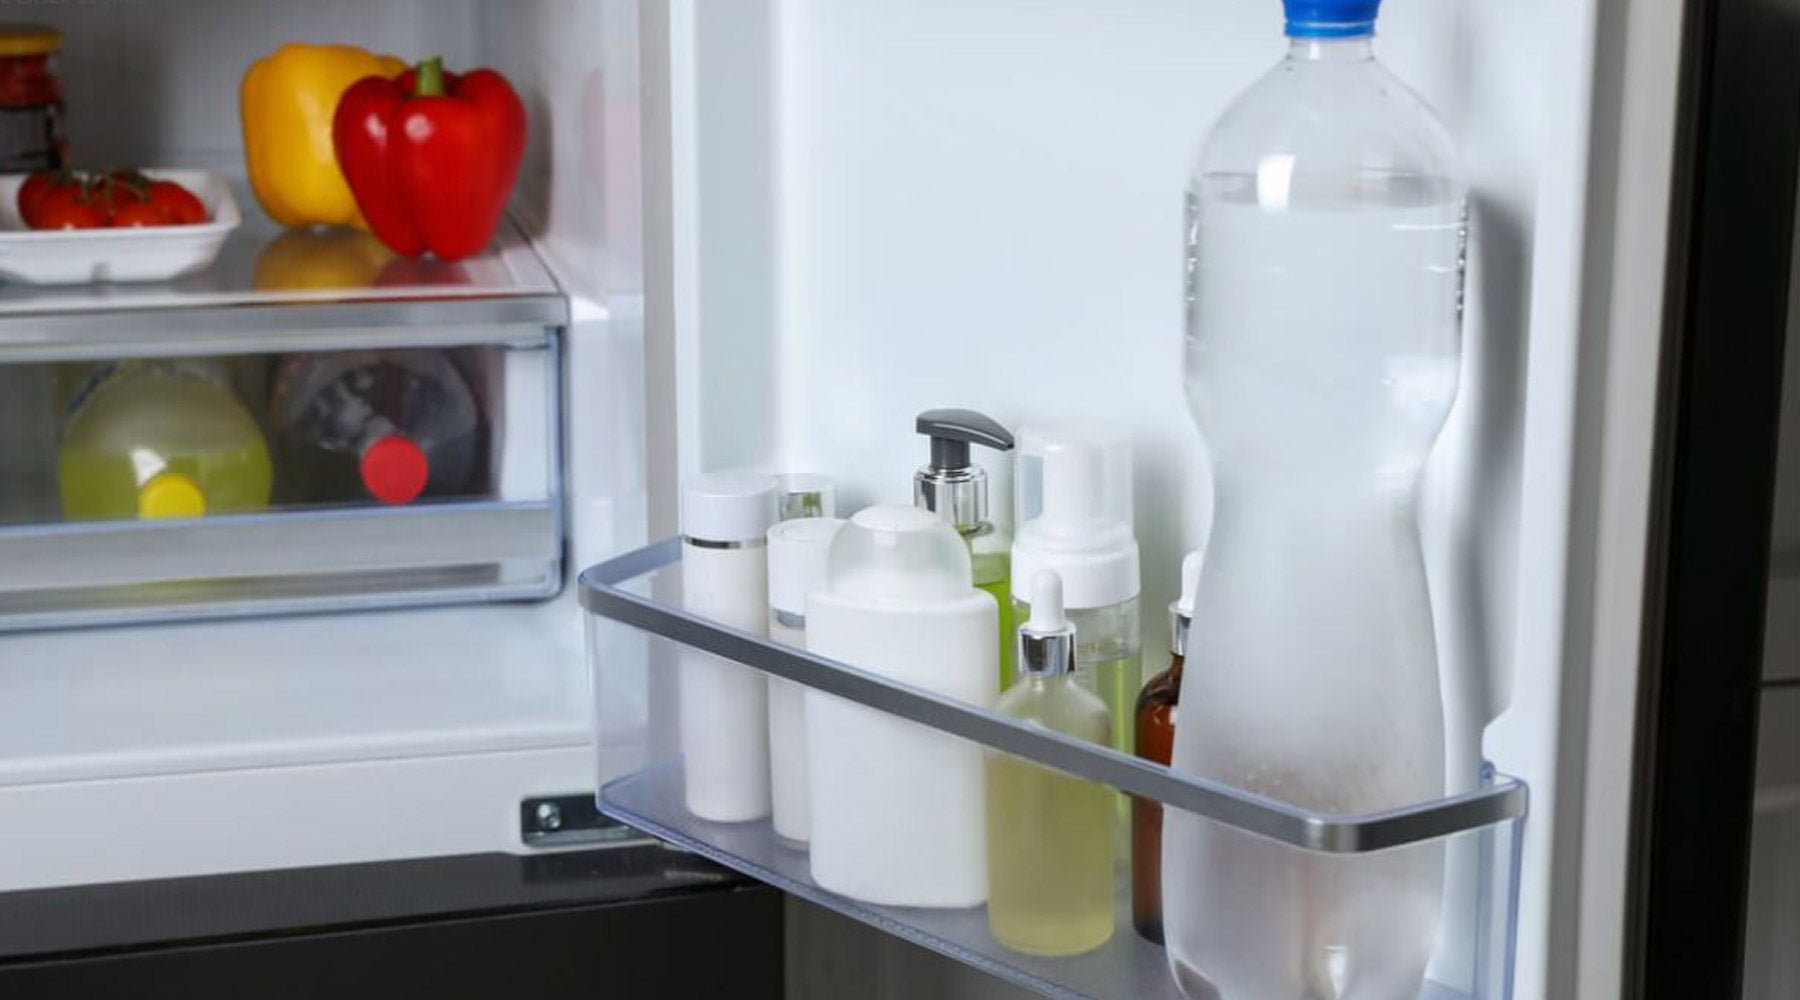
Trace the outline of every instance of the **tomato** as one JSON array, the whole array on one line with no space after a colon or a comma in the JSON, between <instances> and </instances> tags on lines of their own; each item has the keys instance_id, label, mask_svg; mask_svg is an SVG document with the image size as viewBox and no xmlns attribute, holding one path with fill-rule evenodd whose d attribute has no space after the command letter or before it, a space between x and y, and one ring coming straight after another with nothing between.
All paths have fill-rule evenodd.
<instances>
[{"instance_id":1,"label":"tomato","mask_svg":"<svg viewBox=\"0 0 1800 1000\"><path fill-rule=\"evenodd\" d=\"M79 229L104 227L109 224L108 214L83 186L70 184L53 188L44 194L35 204L35 218L31 224L36 229Z\"/></svg>"},{"instance_id":2,"label":"tomato","mask_svg":"<svg viewBox=\"0 0 1800 1000\"><path fill-rule=\"evenodd\" d=\"M154 203L146 198L136 198L128 196L117 201L111 215L110 226L121 227L161 226L172 224L174 220L170 216L166 207Z\"/></svg>"},{"instance_id":3,"label":"tomato","mask_svg":"<svg viewBox=\"0 0 1800 1000\"><path fill-rule=\"evenodd\" d=\"M55 171L39 171L31 174L21 185L17 194L16 203L21 217L28 226L33 224L33 217L37 204L47 192L59 186L73 183L68 175Z\"/></svg>"},{"instance_id":4,"label":"tomato","mask_svg":"<svg viewBox=\"0 0 1800 1000\"><path fill-rule=\"evenodd\" d=\"M159 180L148 185L147 196L150 204L163 208L171 224L191 224L207 222L207 212L202 202L183 186L173 181Z\"/></svg>"}]
</instances>

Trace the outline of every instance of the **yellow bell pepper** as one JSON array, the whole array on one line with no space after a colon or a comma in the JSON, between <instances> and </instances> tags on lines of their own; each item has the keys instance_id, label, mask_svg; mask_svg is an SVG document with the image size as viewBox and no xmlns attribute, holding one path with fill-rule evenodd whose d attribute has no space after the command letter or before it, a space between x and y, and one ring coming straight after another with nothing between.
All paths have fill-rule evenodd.
<instances>
[{"instance_id":1,"label":"yellow bell pepper","mask_svg":"<svg viewBox=\"0 0 1800 1000\"><path fill-rule=\"evenodd\" d=\"M332 141L332 120L339 97L355 80L374 75L394 77L404 70L405 64L394 56L373 54L355 46L288 43L249 66L240 87L240 112L248 176L255 195L267 215L290 228L319 224L367 227L337 163Z\"/></svg>"}]
</instances>

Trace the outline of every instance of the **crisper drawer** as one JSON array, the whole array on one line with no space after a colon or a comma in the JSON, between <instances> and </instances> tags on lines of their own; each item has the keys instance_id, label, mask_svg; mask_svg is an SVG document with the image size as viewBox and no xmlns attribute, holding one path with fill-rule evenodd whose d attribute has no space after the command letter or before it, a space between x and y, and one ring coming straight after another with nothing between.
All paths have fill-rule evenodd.
<instances>
[{"instance_id":1,"label":"crisper drawer","mask_svg":"<svg viewBox=\"0 0 1800 1000\"><path fill-rule=\"evenodd\" d=\"M994 937L988 905L969 900L943 907L896 903L944 882L943 868L984 847L990 869L1020 845L994 840L994 816L1016 825L1022 810L1052 824L1071 796L1130 797L1133 809L1150 808L1229 892L1197 901L1211 941L1236 941L1228 956L1239 982L1259 983L1263 993L1228 990L1226 996L1401 996L1386 987L1428 970L1418 996L1427 1000L1503 1000L1509 996L1525 786L1488 768L1477 791L1373 814L1339 815L1311 812L1188 775L699 618L680 608L680 541L672 539L592 567L580 576L596 707L602 812L793 893L1047 996L1115 1000L1180 1000L1172 952L1134 932L1132 871L1128 862L1082 871L1068 855L1040 859L1040 874L1022 884L1066 918L1073 894L1086 894L1084 944L1056 958L1013 950ZM800 691L806 741L827 733L838 743L804 746L807 766L848 757L867 764L831 767L833 789L861 774L866 786L837 798L837 828L868 828L870 814L892 818L881 844L840 842L825 870L817 793L828 784L813 773L810 846L778 836L769 819L740 815L701 818L690 807L684 724L700 726L710 754L735 739L751 776L764 746L756 733L715 715L681 710L689 671L708 671L715 689L729 675L737 692ZM996 768L1047 776L1058 785L1010 783L1041 792L994 799ZM970 803L969 766L986 768L986 809ZM938 784L915 773L924 761L959 769ZM1156 883L1166 900L1189 884L1166 876ZM1189 998L1216 996L1185 970ZM1108 836L1110 809L1100 808L1099 836ZM720 802L715 776L706 795Z\"/></svg>"},{"instance_id":2,"label":"crisper drawer","mask_svg":"<svg viewBox=\"0 0 1800 1000\"><path fill-rule=\"evenodd\" d=\"M273 330L233 331L228 310L202 314L178 337L165 316L136 340L122 334L119 317L96 317L92 336L67 317L68 332L31 345L16 338L0 362L0 630L153 619L548 596L561 587L563 540L559 450L562 396L557 326L508 320L501 310L488 322L380 326L331 324L307 330L302 308Z\"/></svg>"}]
</instances>

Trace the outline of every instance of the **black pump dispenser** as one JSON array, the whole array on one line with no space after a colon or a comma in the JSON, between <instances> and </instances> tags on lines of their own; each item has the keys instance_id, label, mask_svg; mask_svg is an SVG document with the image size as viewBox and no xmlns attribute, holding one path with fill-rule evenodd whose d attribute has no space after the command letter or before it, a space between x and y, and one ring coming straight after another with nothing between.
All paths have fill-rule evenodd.
<instances>
[{"instance_id":1,"label":"black pump dispenser","mask_svg":"<svg viewBox=\"0 0 1800 1000\"><path fill-rule=\"evenodd\" d=\"M1012 450L1015 438L1001 424L984 414L969 409L948 408L924 411L916 417L916 432L931 439L930 462L916 472L914 478L915 505L938 513L964 533L975 529L987 522L987 484L985 471L970 459L970 445L981 445L1001 451Z\"/></svg>"}]
</instances>

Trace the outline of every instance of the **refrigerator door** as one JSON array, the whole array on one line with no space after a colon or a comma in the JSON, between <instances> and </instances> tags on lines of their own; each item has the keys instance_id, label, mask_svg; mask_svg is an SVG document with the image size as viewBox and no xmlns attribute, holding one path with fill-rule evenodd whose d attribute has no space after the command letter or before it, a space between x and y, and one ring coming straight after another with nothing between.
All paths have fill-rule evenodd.
<instances>
[{"instance_id":1,"label":"refrigerator door","mask_svg":"<svg viewBox=\"0 0 1800 1000\"><path fill-rule=\"evenodd\" d=\"M1793 996L1797 981L1793 955L1800 876L1793 801L1795 736L1794 555L1800 499L1793 489L1800 424L1794 368L1797 318L1796 187L1800 180L1800 61L1800 2L1697 4L1688 56L1696 85L1685 102L1682 170L1671 259L1669 374L1661 389L1664 423L1646 619L1646 651L1626 959L1629 987L1644 997L1722 996L1759 1000Z\"/></svg>"},{"instance_id":2,"label":"refrigerator door","mask_svg":"<svg viewBox=\"0 0 1800 1000\"><path fill-rule=\"evenodd\" d=\"M1127 425L1134 437L1146 607L1172 598L1179 555L1205 537L1210 485L1179 382L1181 187L1196 141L1235 93L1280 58L1279 6L1147 0L1115 5L927 0L906 5L682 0L642 7L650 537L674 534L675 484L687 473L735 467L829 471L843 480L842 504L901 498L919 454L908 448L911 414L930 406L975 405L1006 421L1085 412ZM1622 984L1637 703L1666 318L1664 287L1689 8L1684 2L1452 4L1385 4L1377 51L1447 119L1474 187L1464 361L1457 407L1426 474L1422 524L1452 730L1447 772L1472 782L1483 758L1532 787L1532 813L1524 827L1514 997L1607 996ZM1472 892L1472 860L1451 857L1451 892ZM989 466L996 496L1011 488L1005 465Z\"/></svg>"}]
</instances>

